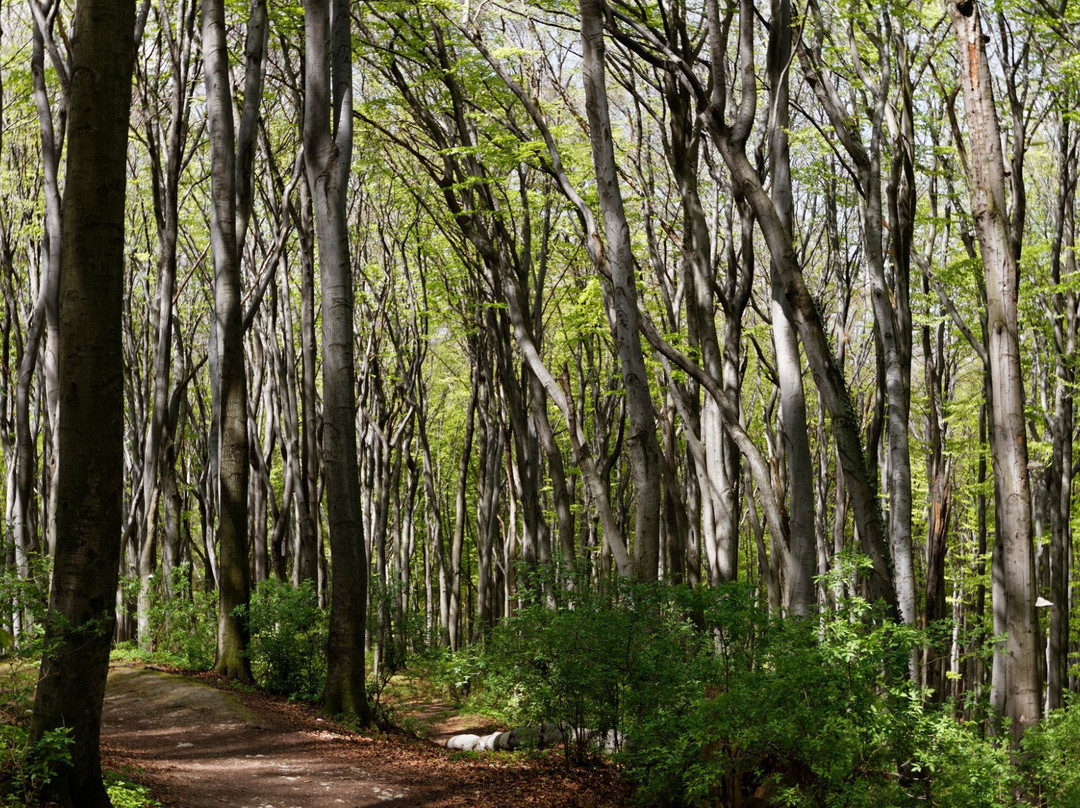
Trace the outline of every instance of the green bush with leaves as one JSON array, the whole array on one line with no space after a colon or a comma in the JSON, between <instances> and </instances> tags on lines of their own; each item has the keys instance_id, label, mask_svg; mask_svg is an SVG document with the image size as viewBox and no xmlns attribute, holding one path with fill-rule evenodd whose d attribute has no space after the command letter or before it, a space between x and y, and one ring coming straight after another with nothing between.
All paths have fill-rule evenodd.
<instances>
[{"instance_id":1,"label":"green bush with leaves","mask_svg":"<svg viewBox=\"0 0 1080 808\"><path fill-rule=\"evenodd\" d=\"M632 737L666 711L682 711L699 688L708 639L695 629L691 619L693 592L680 588L637 586L614 582L605 593L594 593L581 585L553 610L541 595L496 630L480 667L481 700L501 703L509 720L530 723L557 721L603 733L614 731L617 738ZM572 750L578 759L586 758L590 751L582 745Z\"/></svg>"},{"instance_id":2,"label":"green bush with leaves","mask_svg":"<svg viewBox=\"0 0 1080 808\"><path fill-rule=\"evenodd\" d=\"M161 803L151 797L149 789L144 786L132 782L125 777L115 773L108 773L105 778L107 791L113 808L160 808Z\"/></svg>"},{"instance_id":3,"label":"green bush with leaves","mask_svg":"<svg viewBox=\"0 0 1080 808\"><path fill-rule=\"evenodd\" d=\"M52 780L59 768L71 764L70 747L73 742L70 728L62 727L47 731L36 743L29 744L27 728L17 724L0 724L0 798L5 806L30 806L40 804L39 796L42 789Z\"/></svg>"},{"instance_id":4,"label":"green bush with leaves","mask_svg":"<svg viewBox=\"0 0 1080 808\"><path fill-rule=\"evenodd\" d=\"M319 697L325 684L328 611L319 607L316 592L309 581L295 587L274 578L258 583L252 596L248 613L251 641L249 649L253 674L260 686L270 692L298 699L314 700Z\"/></svg>"},{"instance_id":5,"label":"green bush with leaves","mask_svg":"<svg viewBox=\"0 0 1080 808\"><path fill-rule=\"evenodd\" d=\"M1008 745L986 738L979 724L959 722L946 712L928 712L920 733L922 744L916 755L917 765L929 790L929 797L923 804L953 808L1006 808L1015 804L1012 793L1019 783L1017 770L1013 766Z\"/></svg>"},{"instance_id":6,"label":"green bush with leaves","mask_svg":"<svg viewBox=\"0 0 1080 808\"><path fill-rule=\"evenodd\" d=\"M919 631L883 619L857 598L826 620L783 620L771 617L745 585L693 590L681 586L612 584L606 592L561 595L556 609L540 595L498 629L473 664L479 686L472 697L511 723L560 721L597 730L618 729L621 740L620 758L645 804L664 806L738 804L755 793L765 801L794 808L865 808L937 805L952 808L995 808L1010 805L1019 780L1007 750L936 708L925 707L924 693L909 681L910 651L924 639ZM1060 766L1069 754L1080 758L1080 722L1063 722L1031 742L1042 767ZM1058 775L1053 805L1080 805L1069 777Z\"/></svg>"},{"instance_id":7,"label":"green bush with leaves","mask_svg":"<svg viewBox=\"0 0 1080 808\"><path fill-rule=\"evenodd\" d=\"M148 583L152 593L147 629L149 636L147 645L152 651L153 658L166 661L193 670L207 670L213 665L216 647L216 593L202 591L191 585L189 565L185 563L172 569L169 591L174 595L166 598L161 572L155 573Z\"/></svg>"},{"instance_id":8,"label":"green bush with leaves","mask_svg":"<svg viewBox=\"0 0 1080 808\"><path fill-rule=\"evenodd\" d=\"M26 574L22 575L15 566L5 566L0 573L0 599L5 623L14 624L16 615L21 616L25 627L31 627L16 638L5 628L0 628L0 654L6 655L11 652L18 656L31 657L41 654L42 628L47 612L52 563L50 556L40 553L30 553L26 560Z\"/></svg>"},{"instance_id":9,"label":"green bush with leaves","mask_svg":"<svg viewBox=\"0 0 1080 808\"><path fill-rule=\"evenodd\" d=\"M1032 796L1037 796L1047 808L1074 808L1080 805L1080 704L1073 698L1066 709L1053 711L1039 724L1028 732L1023 741L1024 760L1022 765L1025 777L1025 790Z\"/></svg>"}]
</instances>

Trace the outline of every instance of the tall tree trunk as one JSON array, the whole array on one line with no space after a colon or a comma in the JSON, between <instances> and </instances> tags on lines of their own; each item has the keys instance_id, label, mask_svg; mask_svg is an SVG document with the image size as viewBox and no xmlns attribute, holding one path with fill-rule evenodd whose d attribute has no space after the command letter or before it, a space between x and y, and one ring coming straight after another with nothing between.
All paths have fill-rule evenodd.
<instances>
[{"instance_id":1,"label":"tall tree trunk","mask_svg":"<svg viewBox=\"0 0 1080 808\"><path fill-rule=\"evenodd\" d=\"M305 111L303 129L305 167L313 202L321 275L322 301L324 418L323 423L323 450L332 573L327 679L322 701L328 713L354 713L362 724L369 723L370 715L365 691L364 642L367 608L368 560L363 534L358 465L354 365L353 281L348 236L346 196L352 151L352 74L350 17L347 0L311 0L305 7Z\"/></svg>"},{"instance_id":2,"label":"tall tree trunk","mask_svg":"<svg viewBox=\"0 0 1080 808\"><path fill-rule=\"evenodd\" d=\"M987 298L988 348L992 394L992 454L1004 577L1006 640L1003 659L1006 696L1005 705L1014 741L1019 739L1025 730L1039 720L1041 710L1037 636L1030 491L1017 311L1018 280L1016 255L1007 217L1005 185L1006 181L998 120L979 11L981 4L973 0L949 0L948 7L955 31L970 143L968 167L971 209L982 257Z\"/></svg>"},{"instance_id":3,"label":"tall tree trunk","mask_svg":"<svg viewBox=\"0 0 1080 808\"><path fill-rule=\"evenodd\" d=\"M69 728L73 739L70 766L59 766L44 795L67 808L104 808L111 805L102 781L99 734L109 653L114 625L121 541L123 470L123 385L122 314L127 140L134 55L135 4L124 0L83 0L75 10L70 103L71 132L63 206L63 237L60 285L63 310L59 350L60 393L58 527L49 615L30 731L31 745L53 729Z\"/></svg>"},{"instance_id":4,"label":"tall tree trunk","mask_svg":"<svg viewBox=\"0 0 1080 808\"><path fill-rule=\"evenodd\" d=\"M163 491L165 508L173 508L176 493L175 468L165 469L165 448L178 424L169 414L179 409L170 407L171 373L174 360L172 346L179 224L179 183L185 160L191 93L194 85L191 80L196 4L185 0L177 10L178 22L174 30L165 13L159 13L159 23L168 42L169 65L174 79L170 82L169 115L163 143L159 142L159 131L153 119L157 95L150 82L159 79L138 69L145 113L151 120L145 137L150 158L157 234L157 282L153 316L154 338L152 376L153 394L151 415L145 430L142 496L145 509L138 557L140 586L137 604L138 637L140 644L145 644L151 601L149 583L156 531L157 509L151 506L157 500L157 486L169 486L169 492ZM161 554L172 559L172 547ZM171 531L170 522L166 520L165 531ZM164 577L166 589L169 585L167 572Z\"/></svg>"},{"instance_id":5,"label":"tall tree trunk","mask_svg":"<svg viewBox=\"0 0 1080 808\"><path fill-rule=\"evenodd\" d=\"M61 231L61 203L58 176L67 113L65 100L61 102L59 133L55 125L46 85L45 68L46 36L52 37L51 24L36 16L34 21L31 66L34 99L39 122L45 205L45 219L40 250L38 293L30 318L17 375L15 394L15 443L14 530L16 568L20 578L27 581L31 576L29 559L43 544L37 530L43 527L47 535L49 525L40 523L36 513L35 482L37 443L31 424L32 391L34 375L44 345L50 338L54 344L44 351L43 387L55 387L58 289L59 284ZM66 76L67 65L53 64L59 76ZM49 21L54 20L53 5L42 10L49 14ZM23 630L30 629L28 616Z\"/></svg>"},{"instance_id":6,"label":"tall tree trunk","mask_svg":"<svg viewBox=\"0 0 1080 808\"><path fill-rule=\"evenodd\" d=\"M775 259L770 264L772 298L771 307L776 368L779 384L781 433L785 451L780 454L786 461L787 487L789 499L789 550L786 557L787 607L791 614L804 618L813 612L816 596L813 579L816 571L816 547L812 458L810 452L809 431L797 331L792 311L785 296L782 277ZM794 202L791 178L788 133L790 127L789 68L792 56L792 22L790 0L773 0L768 48L766 58L770 88L770 109L774 118L770 123L770 174L773 200L780 220L789 234L794 234Z\"/></svg>"},{"instance_id":7,"label":"tall tree trunk","mask_svg":"<svg viewBox=\"0 0 1080 808\"><path fill-rule=\"evenodd\" d=\"M305 176L300 185L300 207L295 216L301 248L301 285L300 289L301 323L301 395L300 408L301 426L300 469L303 482L302 498L306 504L298 531L294 567L295 582L317 580L320 553L318 525L321 513L318 482L321 469L318 448L318 429L315 308L314 303L314 270L315 256L312 221L313 215L310 187Z\"/></svg>"},{"instance_id":8,"label":"tall tree trunk","mask_svg":"<svg viewBox=\"0 0 1080 808\"><path fill-rule=\"evenodd\" d=\"M1076 217L1075 194L1077 178L1078 142L1068 117L1062 115L1059 158L1059 196L1057 209L1056 236L1051 247L1051 277L1056 289L1053 300L1053 339L1055 350L1055 383L1052 439L1053 451L1048 480L1051 499L1050 587L1051 605L1047 650L1046 711L1064 707L1063 694L1067 684L1067 670L1070 606L1068 549L1072 546L1071 518L1072 508L1073 456L1075 361L1080 323L1080 306L1076 292L1062 290L1062 280L1076 274Z\"/></svg>"},{"instance_id":9,"label":"tall tree trunk","mask_svg":"<svg viewBox=\"0 0 1080 808\"><path fill-rule=\"evenodd\" d=\"M633 577L637 580L655 580L659 570L660 470L661 455L638 325L640 319L629 228L620 191L609 115L604 58L603 6L599 0L582 0L580 6L586 105L596 181L603 221L606 245L594 245L602 271L610 271L611 289L610 313L625 392L629 428L627 444L634 490L634 512Z\"/></svg>"},{"instance_id":10,"label":"tall tree trunk","mask_svg":"<svg viewBox=\"0 0 1080 808\"><path fill-rule=\"evenodd\" d=\"M724 75L726 28L717 0L707 0L712 70L715 75L712 102L706 112L711 134L733 178L735 186L753 208L768 247L787 303L793 316L822 400L830 414L839 458L863 550L871 559L870 594L873 600L883 600L895 611L897 604L889 549L874 485L863 450L859 426L846 381L828 343L822 320L806 285L792 242L792 235L746 155L746 145L756 114L757 77L754 70L754 0L740 0L739 38L741 98L732 123L725 121L726 89Z\"/></svg>"},{"instance_id":11,"label":"tall tree trunk","mask_svg":"<svg viewBox=\"0 0 1080 808\"><path fill-rule=\"evenodd\" d=\"M224 0L202 0L202 33L212 171L211 239L214 270L214 310L211 383L216 392L214 414L217 441L219 557L217 655L214 671L246 682L252 678L246 651L249 639L247 625L233 610L248 603L250 588L248 553L248 476L247 383L244 360L240 262L236 228L236 153Z\"/></svg>"},{"instance_id":12,"label":"tall tree trunk","mask_svg":"<svg viewBox=\"0 0 1080 808\"><path fill-rule=\"evenodd\" d=\"M466 515L466 501L469 463L471 458L477 403L481 382L479 376L480 371L478 366L474 366L471 392L466 412L466 421L456 483L454 526L451 541L446 619L450 650L459 650L463 633L460 624L462 612L461 597L462 560Z\"/></svg>"}]
</instances>

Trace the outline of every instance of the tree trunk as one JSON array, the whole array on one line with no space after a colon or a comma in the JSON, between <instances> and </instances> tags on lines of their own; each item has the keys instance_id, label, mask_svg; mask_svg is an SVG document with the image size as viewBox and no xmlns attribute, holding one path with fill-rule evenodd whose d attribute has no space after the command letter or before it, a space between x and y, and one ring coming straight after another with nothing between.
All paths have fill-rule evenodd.
<instances>
[{"instance_id":1,"label":"tree trunk","mask_svg":"<svg viewBox=\"0 0 1080 808\"><path fill-rule=\"evenodd\" d=\"M305 167L313 202L321 275L322 299L324 420L323 425L323 451L332 573L327 679L322 701L326 712L355 714L363 725L371 720L365 691L364 642L367 603L368 561L363 535L358 466L354 366L353 281L349 247L346 196L352 149L352 81L350 15L346 0L311 0L305 7L305 110L303 130Z\"/></svg>"},{"instance_id":2,"label":"tree trunk","mask_svg":"<svg viewBox=\"0 0 1080 808\"><path fill-rule=\"evenodd\" d=\"M1007 218L1004 169L998 120L979 12L980 4L972 0L947 3L955 29L970 141L968 177L971 207L982 258L987 299L988 349L992 393L991 430L993 465L1004 578L1006 640L1003 659L1006 694L1005 704L1014 742L1039 719L1041 710L1037 639L1031 509L1017 306L1018 282L1016 255Z\"/></svg>"},{"instance_id":3,"label":"tree trunk","mask_svg":"<svg viewBox=\"0 0 1080 808\"><path fill-rule=\"evenodd\" d=\"M218 539L219 545L218 616L216 672L247 682L252 678L246 651L249 639L246 624L233 610L248 603L250 588L248 553L248 490L249 470L247 416L247 383L244 361L240 260L236 229L236 159L230 73L223 0L202 0L202 34L212 175L211 238L214 273L214 310L211 382L217 393L214 413L218 450Z\"/></svg>"},{"instance_id":4,"label":"tree trunk","mask_svg":"<svg viewBox=\"0 0 1080 808\"><path fill-rule=\"evenodd\" d=\"M1051 247L1051 278L1056 288L1052 304L1055 357L1055 377L1052 460L1048 478L1051 501L1050 586L1050 615L1047 648L1046 711L1064 707L1063 695L1067 684L1067 671L1070 604L1068 550L1072 544L1071 520L1072 506L1074 408L1072 391L1075 384L1074 364L1080 325L1077 292L1061 290L1062 281L1076 273L1075 245L1076 235L1075 187L1077 180L1077 143L1068 117L1062 116L1059 158L1059 190L1056 235Z\"/></svg>"},{"instance_id":5,"label":"tree trunk","mask_svg":"<svg viewBox=\"0 0 1080 808\"><path fill-rule=\"evenodd\" d=\"M816 598L813 579L816 569L813 473L802 366L794 317L784 293L784 286L775 258L770 265L773 340L779 386L781 432L785 450L780 455L786 460L787 486L789 499L789 550L786 557L787 607L792 616L807 617L813 612ZM792 56L791 5L789 0L773 0L768 51L766 58L771 93L770 108L775 117L770 126L770 168L772 195L778 216L789 234L794 232L794 206L788 140L790 121L789 86L789 67Z\"/></svg>"},{"instance_id":6,"label":"tree trunk","mask_svg":"<svg viewBox=\"0 0 1080 808\"><path fill-rule=\"evenodd\" d=\"M864 553L871 558L870 593L872 600L882 600L894 610L897 606L889 549L874 484L863 451L858 421L852 406L847 383L829 346L820 314L806 285L792 241L792 236L746 154L745 148L756 113L756 77L753 65L754 35L754 12L752 0L741 0L739 17L741 97L733 124L724 121L724 98L715 98L706 113L711 133L737 188L754 210L795 322L822 400L830 413L838 454ZM717 0L708 0L708 8L713 69L722 72L721 63L725 60L723 28Z\"/></svg>"},{"instance_id":7,"label":"tree trunk","mask_svg":"<svg viewBox=\"0 0 1080 808\"><path fill-rule=\"evenodd\" d=\"M599 256L600 269L610 271L612 301L609 308L625 392L629 429L627 445L633 483L635 520L632 574L635 580L656 580L659 566L660 488L660 450L657 438L653 406L638 328L639 316L629 228L620 191L609 114L604 59L603 9L600 0L583 0L580 4L586 108L596 181L603 221L606 245L593 245Z\"/></svg>"},{"instance_id":8,"label":"tree trunk","mask_svg":"<svg viewBox=\"0 0 1080 808\"><path fill-rule=\"evenodd\" d=\"M63 209L63 246L60 284L63 304L59 351L61 390L58 530L50 609L30 731L31 745L51 731L67 727L72 735L71 765L59 768L44 795L67 808L104 808L111 805L102 781L99 740L101 716L113 628L120 556L123 474L123 382L122 319L126 159L134 49L135 4L123 0L83 0L75 12L70 100L71 128Z\"/></svg>"}]
</instances>

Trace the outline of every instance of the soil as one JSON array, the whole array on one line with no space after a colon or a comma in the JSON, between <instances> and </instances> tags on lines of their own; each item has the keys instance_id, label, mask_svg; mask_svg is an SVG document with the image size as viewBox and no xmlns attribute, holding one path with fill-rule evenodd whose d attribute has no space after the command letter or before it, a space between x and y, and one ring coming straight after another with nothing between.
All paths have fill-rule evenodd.
<instances>
[{"instance_id":1,"label":"soil","mask_svg":"<svg viewBox=\"0 0 1080 808\"><path fill-rule=\"evenodd\" d=\"M559 754L499 754L483 756L449 752L441 744L454 733L486 733L493 729L474 717L458 715L445 705L416 703L408 705L409 725L417 727L426 740L403 733L354 733L319 714L313 707L255 693L234 690L212 675L187 676L159 669L124 664L112 667L105 699L102 744L104 766L148 787L155 798L168 808L354 808L383 805L405 808L449 808L458 806L564 808L613 808L630 804L629 792L612 768L568 769Z\"/></svg>"}]
</instances>

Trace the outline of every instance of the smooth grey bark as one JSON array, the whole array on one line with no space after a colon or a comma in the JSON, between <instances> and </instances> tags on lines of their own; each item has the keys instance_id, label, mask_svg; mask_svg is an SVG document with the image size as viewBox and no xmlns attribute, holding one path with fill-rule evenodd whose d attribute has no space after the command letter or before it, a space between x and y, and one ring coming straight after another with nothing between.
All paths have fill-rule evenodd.
<instances>
[{"instance_id":1,"label":"smooth grey bark","mask_svg":"<svg viewBox=\"0 0 1080 808\"><path fill-rule=\"evenodd\" d=\"M805 283L790 234L746 153L746 145L756 113L757 78L754 66L754 5L752 0L739 0L740 99L733 121L724 120L727 104L725 70L727 31L731 20L722 18L717 0L707 0L711 61L715 76L712 101L705 113L712 137L730 172L736 187L753 208L796 323L822 402L830 413L839 458L863 551L873 562L869 578L871 599L884 601L892 610L897 608L889 548L873 482L866 463L857 417L853 409L847 384L828 343L821 317Z\"/></svg>"},{"instance_id":2,"label":"smooth grey bark","mask_svg":"<svg viewBox=\"0 0 1080 808\"><path fill-rule=\"evenodd\" d=\"M786 460L789 530L786 576L786 602L789 613L801 617L809 616L814 610L816 595L813 581L816 570L813 474L802 365L794 316L785 295L783 279L774 258L770 264L772 331L779 393L781 438L785 445L781 456ZM766 62L769 87L770 131L769 166L772 198L781 224L789 234L794 233L794 207L788 139L790 125L789 70L792 54L792 10L789 0L773 0Z\"/></svg>"},{"instance_id":3,"label":"smooth grey bark","mask_svg":"<svg viewBox=\"0 0 1080 808\"><path fill-rule=\"evenodd\" d=\"M871 283L871 305L881 369L878 380L880 401L884 407L887 454L884 473L888 498L887 523L897 599L903 621L912 625L916 618L915 578L911 536L912 497L909 444L911 352L912 331L908 287L911 219L907 198L900 199L902 180L910 190L911 174L895 162L896 173L890 175L888 212L883 202L882 155L890 98L896 98L894 116L900 117L894 150L897 161L904 159L910 147L911 84L902 80L894 92L892 85L892 32L887 9L883 11L883 23L879 23L871 38L880 43L881 73L876 83L856 64L856 70L868 89L872 103L868 144L862 137L825 68L822 50L826 35L822 18L815 6L817 34L813 44L801 43L800 54L805 74L854 166L862 201L864 254ZM890 284L886 270L886 249L882 225L889 213L894 273ZM906 78L906 64L900 64L899 71Z\"/></svg>"},{"instance_id":4,"label":"smooth grey bark","mask_svg":"<svg viewBox=\"0 0 1080 808\"><path fill-rule=\"evenodd\" d=\"M1017 260L1006 208L1006 181L998 118L980 16L981 4L971 0L947 3L956 36L960 81L964 93L969 144L967 165L971 210L982 259L986 293L991 412L991 438L1001 554L995 553L1002 563L1006 640L1001 659L1004 677L1005 705L1014 742L1040 718L1041 709L1037 638L1031 508L1017 305Z\"/></svg>"},{"instance_id":5,"label":"smooth grey bark","mask_svg":"<svg viewBox=\"0 0 1080 808\"><path fill-rule=\"evenodd\" d=\"M946 410L953 382L949 361L946 356L946 337L945 322L943 318L936 325L924 324L921 329L925 386L927 397L925 422L927 443L926 472L928 495L926 521L926 539L924 585L924 611L922 624L924 629L951 616L947 603L945 568L947 545L953 506L952 457L947 455L945 449L949 423L946 417ZM924 649L924 685L933 692L933 700L941 704L947 696L946 683L947 659L940 649L928 645ZM929 297L931 291L928 273L923 271L921 282L923 294ZM937 214L936 185L932 180L930 193L932 213ZM931 228L928 253L933 249L935 228Z\"/></svg>"},{"instance_id":6,"label":"smooth grey bark","mask_svg":"<svg viewBox=\"0 0 1080 808\"><path fill-rule=\"evenodd\" d=\"M15 429L14 532L16 568L21 579L30 579L29 557L45 544L38 532L41 528L48 537L50 520L40 523L36 514L35 479L37 460L36 437L31 427L31 417L33 380L40 356L42 363L42 384L49 400L48 415L55 425L56 411L58 312L61 229L61 202L58 175L66 128L68 87L67 66L57 55L51 32L60 3L54 1L42 7L31 3L34 12L31 63L33 94L39 124L45 218L39 250L41 271L36 299L30 316L16 378L15 397ZM47 49L53 57L53 66L61 82L61 99L57 126L53 116L45 79L45 58ZM44 479L50 483L41 490L46 498L53 481L47 459L53 452L54 446L45 453ZM29 621L21 627L29 629Z\"/></svg>"},{"instance_id":7,"label":"smooth grey bark","mask_svg":"<svg viewBox=\"0 0 1080 808\"><path fill-rule=\"evenodd\" d=\"M219 553L218 574L218 615L216 672L247 682L252 678L246 651L249 639L245 621L236 616L233 610L248 603L250 592L248 517L249 453L247 421L247 382L244 362L240 254L237 232L236 142L223 0L202 0L202 39L211 157L211 249L214 268L214 317L211 353L211 383L215 393L214 419L217 442L218 530Z\"/></svg>"},{"instance_id":8,"label":"smooth grey bark","mask_svg":"<svg viewBox=\"0 0 1080 808\"><path fill-rule=\"evenodd\" d=\"M619 185L609 113L606 82L603 5L599 0L582 0L580 5L583 52L582 66L591 149L604 230L604 241L589 248L597 257L598 270L610 276L611 287L609 313L625 391L629 429L626 440L634 491L634 509L633 576L635 580L656 580L659 568L660 500L660 449L657 438L653 406L640 338L637 293L629 229Z\"/></svg>"},{"instance_id":9,"label":"smooth grey bark","mask_svg":"<svg viewBox=\"0 0 1080 808\"><path fill-rule=\"evenodd\" d=\"M134 50L135 5L127 0L84 0L76 8L72 49L72 79L69 99L70 133L64 196L60 283L62 314L59 337L60 421L58 431L60 453L56 550L44 648L30 729L31 745L50 731L69 727L73 740L70 765L58 767L43 796L67 808L104 808L111 804L102 781L99 734L119 574L123 481L123 385L122 306L124 275L126 160Z\"/></svg>"},{"instance_id":10,"label":"smooth grey bark","mask_svg":"<svg viewBox=\"0 0 1080 808\"><path fill-rule=\"evenodd\" d=\"M178 23L175 29L160 11L157 47L166 49L171 76L168 119L164 133L160 132L154 110L157 95L148 84L153 78L143 68L137 67L142 102L147 120L145 140L150 160L157 242L157 283L155 291L153 364L152 369L152 410L145 429L143 465L143 491L144 515L138 552L138 573L140 584L137 602L137 635L141 646L146 644L151 601L150 580L157 530L157 509L151 505L159 500L158 489L167 485L169 491L163 491L165 508L175 509L176 486L174 469L165 470L165 448L177 426L176 420L170 418L171 376L173 361L172 343L179 221L179 182L185 163L194 68L193 64L196 3L185 0L175 9ZM170 545L175 543L174 521L166 518L164 527L170 535ZM170 569L163 563L163 580L168 587ZM172 559L175 549L171 545L162 557Z\"/></svg>"},{"instance_id":11,"label":"smooth grey bark","mask_svg":"<svg viewBox=\"0 0 1080 808\"><path fill-rule=\"evenodd\" d=\"M30 4L33 15L33 51L31 68L34 100L38 115L41 142L45 207L44 231L39 247L44 272L40 282L38 305L44 321L44 341L39 330L36 338L41 347L42 376L45 402L45 421L41 483L42 511L42 546L52 550L56 537L56 501L59 403L58 378L59 303L58 298L61 240L61 194L58 178L66 134L70 88L70 65L65 61L57 44L55 28L60 10L59 0L50 0L46 5ZM46 81L44 55L47 50L60 87L57 116L53 118ZM24 352L23 365L34 361ZM32 322L28 345L34 338ZM20 382L27 371L20 367Z\"/></svg>"},{"instance_id":12,"label":"smooth grey bark","mask_svg":"<svg viewBox=\"0 0 1080 808\"><path fill-rule=\"evenodd\" d=\"M357 451L356 394L354 375L354 294L347 221L346 198L353 142L352 106L351 22L347 0L313 0L305 5L305 104L303 130L305 168L312 197L319 259L322 296L323 372L323 453L332 575L327 680L321 703L328 712L354 714L363 725L371 720L365 691L364 642L367 609L368 559L364 540Z\"/></svg>"},{"instance_id":13,"label":"smooth grey bark","mask_svg":"<svg viewBox=\"0 0 1080 808\"><path fill-rule=\"evenodd\" d=\"M294 494L298 512L297 529L294 536L292 578L294 586L306 580L318 585L321 552L319 483L320 471L318 436L317 349L314 282L315 268L315 253L312 197L301 154L297 179L299 199L295 201L290 195L286 197L286 209L298 242L300 280L299 285L299 420L296 426L298 441L298 474ZM303 118L304 101L299 67L293 64L290 45L282 34L280 53L284 79L297 117ZM287 327L282 339L293 356L293 328ZM286 312L291 320L291 296L283 296ZM325 593L319 590L321 604Z\"/></svg>"},{"instance_id":14,"label":"smooth grey bark","mask_svg":"<svg viewBox=\"0 0 1080 808\"><path fill-rule=\"evenodd\" d=\"M449 645L451 650L458 650L464 633L460 624L462 612L461 596L462 560L466 522L466 501L468 478L480 384L479 371L474 367L470 396L466 411L465 432L457 472L456 483L454 523L451 543L448 576L448 602L445 610Z\"/></svg>"},{"instance_id":15,"label":"smooth grey bark","mask_svg":"<svg viewBox=\"0 0 1080 808\"><path fill-rule=\"evenodd\" d=\"M295 553L294 579L298 582L307 580L315 582L318 578L320 523L319 480L321 466L318 448L319 418L317 391L316 337L314 295L314 268L315 260L313 215L310 187L305 176L300 187L300 207L296 220L301 247L301 286L300 290L301 344L301 416L302 427L300 465L301 477L304 483L302 500L304 504Z\"/></svg>"}]
</instances>

